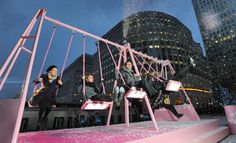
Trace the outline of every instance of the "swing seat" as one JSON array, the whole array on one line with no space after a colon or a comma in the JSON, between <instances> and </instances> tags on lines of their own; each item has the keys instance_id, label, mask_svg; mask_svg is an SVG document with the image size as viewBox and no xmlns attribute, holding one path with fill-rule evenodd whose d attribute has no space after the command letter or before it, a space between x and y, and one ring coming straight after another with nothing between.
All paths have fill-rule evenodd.
<instances>
[{"instance_id":1,"label":"swing seat","mask_svg":"<svg viewBox=\"0 0 236 143\"><path fill-rule=\"evenodd\" d=\"M166 90L169 91L175 91L175 92L179 91L180 88L182 84L181 82L173 80L169 80L169 81L166 86Z\"/></svg>"},{"instance_id":2,"label":"swing seat","mask_svg":"<svg viewBox=\"0 0 236 143\"><path fill-rule=\"evenodd\" d=\"M153 124L156 130L159 131L159 129L156 122L151 106L146 93L145 91L134 89L136 88L131 88L127 93L126 92L124 97L125 99L125 122L127 127L129 127L129 103L128 98L143 99L144 99L146 104L151 118L153 122Z\"/></svg>"},{"instance_id":3,"label":"swing seat","mask_svg":"<svg viewBox=\"0 0 236 143\"><path fill-rule=\"evenodd\" d=\"M113 101L109 102L101 101L93 101L89 99L90 100L88 100L82 105L81 110L107 110L109 108L107 123L107 127L108 126L110 125L110 121L112 112L113 105Z\"/></svg>"},{"instance_id":4,"label":"swing seat","mask_svg":"<svg viewBox=\"0 0 236 143\"><path fill-rule=\"evenodd\" d=\"M146 94L147 93L141 90L138 90L134 89L133 91L132 89L130 90L124 95L128 98L132 98L143 99Z\"/></svg>"},{"instance_id":5,"label":"swing seat","mask_svg":"<svg viewBox=\"0 0 236 143\"><path fill-rule=\"evenodd\" d=\"M105 110L109 108L111 106L112 102L98 101L93 101L89 99L90 100L88 100L82 105L81 109L84 110Z\"/></svg>"},{"instance_id":6,"label":"swing seat","mask_svg":"<svg viewBox=\"0 0 236 143\"><path fill-rule=\"evenodd\" d=\"M180 83L182 82L171 80L169 80L168 84L167 82L166 90L168 91L172 91L176 92L179 91L180 88L182 84Z\"/></svg>"}]
</instances>

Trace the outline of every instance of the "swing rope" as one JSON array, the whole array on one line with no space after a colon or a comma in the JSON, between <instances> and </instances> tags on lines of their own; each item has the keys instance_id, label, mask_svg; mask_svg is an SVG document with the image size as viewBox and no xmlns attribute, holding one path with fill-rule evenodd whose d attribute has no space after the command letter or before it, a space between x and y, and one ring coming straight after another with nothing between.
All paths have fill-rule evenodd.
<instances>
[{"instance_id":1,"label":"swing rope","mask_svg":"<svg viewBox=\"0 0 236 143\"><path fill-rule=\"evenodd\" d=\"M86 65L85 61L86 60L85 57L86 48L85 50L86 46L86 38L84 34L83 36L83 68L82 66L83 70L82 76L83 78L82 77L83 81L83 86L82 91L84 99L84 100L88 100L87 99L85 92L85 67L86 69L85 63Z\"/></svg>"},{"instance_id":2,"label":"swing rope","mask_svg":"<svg viewBox=\"0 0 236 143\"><path fill-rule=\"evenodd\" d=\"M106 46L112 59L116 69L118 70L118 74L119 74L124 85L128 87L126 84L126 83L123 77L118 68L119 68L117 65L115 60L110 49L110 48L106 42Z\"/></svg>"},{"instance_id":3,"label":"swing rope","mask_svg":"<svg viewBox=\"0 0 236 143\"><path fill-rule=\"evenodd\" d=\"M71 36L70 39L67 49L67 50L63 64L61 71L60 78L61 81L63 75L64 69L67 61L68 55L70 51L72 42L74 37L74 31L73 31ZM59 89L57 89L56 93L56 97L57 95Z\"/></svg>"},{"instance_id":4,"label":"swing rope","mask_svg":"<svg viewBox=\"0 0 236 143\"><path fill-rule=\"evenodd\" d=\"M146 57L141 57L143 56L139 55L142 59L143 60L150 66L148 68L148 70L145 69L146 72L150 72L151 69L153 72L157 71L155 72L159 72L158 69L158 64L157 66L158 62L156 61L152 61L156 63L156 71L152 66L153 63L151 62L149 65L148 63L146 60ZM164 80L162 80L157 76L159 75L156 76L150 75L156 78L157 79L162 82ZM139 61L137 62L142 63L137 59L139 58L135 57L135 55L133 56ZM166 77L165 79L162 75L161 77L166 80Z\"/></svg>"},{"instance_id":5,"label":"swing rope","mask_svg":"<svg viewBox=\"0 0 236 143\"><path fill-rule=\"evenodd\" d=\"M99 62L100 76L103 90L103 93L106 94L105 86L104 85L104 81L102 69L102 64L100 50L100 44L98 41L96 45L97 45L98 56L99 60Z\"/></svg>"},{"instance_id":6,"label":"swing rope","mask_svg":"<svg viewBox=\"0 0 236 143\"><path fill-rule=\"evenodd\" d=\"M39 74L38 78L39 78L42 72L42 70L45 64L49 51L49 50L51 46L52 41L55 33L56 28L55 25L51 36L50 41L48 45L48 47L43 61ZM65 66L68 56L68 55L70 51L71 46L73 39L74 35L74 31L71 36L70 41L68 45L66 54L63 65L61 72L60 81L62 78L62 77L64 70ZM37 85L34 85L34 92L36 89ZM57 88L56 94L57 96L58 90Z\"/></svg>"},{"instance_id":7,"label":"swing rope","mask_svg":"<svg viewBox=\"0 0 236 143\"><path fill-rule=\"evenodd\" d=\"M71 47L72 42L74 37L74 33L76 32L73 31L71 36L70 39L67 49L67 50L64 61L61 71L60 79L62 79L63 74L67 60Z\"/></svg>"},{"instance_id":8,"label":"swing rope","mask_svg":"<svg viewBox=\"0 0 236 143\"><path fill-rule=\"evenodd\" d=\"M148 73L148 69L147 71L142 64L142 62L137 58L135 54L132 56L134 56L134 60L135 58L137 62L138 61L140 64L142 68L143 66L144 71ZM152 76L152 77L160 81L163 81L161 79L154 75L149 74Z\"/></svg>"},{"instance_id":9,"label":"swing rope","mask_svg":"<svg viewBox=\"0 0 236 143\"><path fill-rule=\"evenodd\" d=\"M123 56L124 58L123 52L122 54L122 50L118 51L120 52L119 60L118 61L117 69L119 72L121 63L122 57ZM114 90L117 85L117 79L115 79L113 87L113 90L111 91L115 91ZM115 70L115 72L116 72L116 71Z\"/></svg>"},{"instance_id":10,"label":"swing rope","mask_svg":"<svg viewBox=\"0 0 236 143\"><path fill-rule=\"evenodd\" d=\"M55 34L56 28L56 27L54 24L53 29L50 39L49 44L48 44L46 52L41 66L38 76L39 79L40 77L40 76L42 73L43 68L45 64L49 51L51 47L52 42ZM34 87L33 91L35 91L37 87L37 83L35 86L34 84Z\"/></svg>"},{"instance_id":11,"label":"swing rope","mask_svg":"<svg viewBox=\"0 0 236 143\"><path fill-rule=\"evenodd\" d=\"M153 72L154 71L156 70L150 65L154 64L152 63L149 64L147 60L149 60L148 58L146 61L146 57L141 57L143 56L139 55L142 59L144 63L145 61L147 63L149 67L148 71L150 71L150 68ZM155 62L157 61L152 61ZM144 66L144 68L145 68L145 67Z\"/></svg>"}]
</instances>

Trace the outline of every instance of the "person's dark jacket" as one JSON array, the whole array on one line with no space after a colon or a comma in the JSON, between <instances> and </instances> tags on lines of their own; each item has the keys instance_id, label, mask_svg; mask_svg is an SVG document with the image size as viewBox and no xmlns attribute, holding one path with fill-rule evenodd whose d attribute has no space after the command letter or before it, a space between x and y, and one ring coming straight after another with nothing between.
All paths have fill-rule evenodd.
<instances>
[{"instance_id":1,"label":"person's dark jacket","mask_svg":"<svg viewBox=\"0 0 236 143\"><path fill-rule=\"evenodd\" d=\"M126 84L126 85L130 87L135 86L135 82L138 81L138 78L135 76L133 71L126 68L125 68L121 70L121 74L124 79L124 80Z\"/></svg>"},{"instance_id":2,"label":"person's dark jacket","mask_svg":"<svg viewBox=\"0 0 236 143\"><path fill-rule=\"evenodd\" d=\"M93 82L94 83L88 82L86 82L85 85L85 95L87 99L89 99L93 96L102 94L101 93L101 89ZM83 87L82 83L78 88L78 92L81 94L82 94L82 90L84 89L82 89Z\"/></svg>"},{"instance_id":3,"label":"person's dark jacket","mask_svg":"<svg viewBox=\"0 0 236 143\"><path fill-rule=\"evenodd\" d=\"M37 94L34 98L32 102L32 105L36 105L43 106L51 107L51 105L56 105L56 97L58 88L59 88L63 85L58 85L58 80L60 80L60 78L58 75L57 78L50 82L49 78L48 78L47 74L43 74L39 77L43 79L43 86L44 86ZM34 80L33 83L36 84L40 83L37 78L37 80Z\"/></svg>"}]
</instances>

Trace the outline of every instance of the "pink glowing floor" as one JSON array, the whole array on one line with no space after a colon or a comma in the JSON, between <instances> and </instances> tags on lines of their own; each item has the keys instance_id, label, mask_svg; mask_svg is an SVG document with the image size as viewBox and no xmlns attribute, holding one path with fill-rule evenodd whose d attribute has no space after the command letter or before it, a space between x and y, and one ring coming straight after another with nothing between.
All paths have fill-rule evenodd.
<instances>
[{"instance_id":1,"label":"pink glowing floor","mask_svg":"<svg viewBox=\"0 0 236 143\"><path fill-rule=\"evenodd\" d=\"M169 132L182 128L200 124L207 121L184 122L158 122L158 125L160 129L160 130L159 134L156 130L154 130L152 122L148 121L147 122L143 122L135 123L131 124L130 128L125 127L125 125L123 124L116 125L112 125L108 127L104 126L91 127L87 128L80 128L60 130L43 131L39 132L20 133L18 140L18 143L120 143L137 140L137 139L141 139Z\"/></svg>"}]
</instances>

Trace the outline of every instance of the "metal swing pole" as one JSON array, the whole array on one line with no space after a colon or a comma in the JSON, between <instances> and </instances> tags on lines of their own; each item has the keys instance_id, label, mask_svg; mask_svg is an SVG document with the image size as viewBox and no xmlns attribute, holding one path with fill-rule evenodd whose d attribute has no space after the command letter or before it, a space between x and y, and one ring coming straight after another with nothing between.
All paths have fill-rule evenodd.
<instances>
[{"instance_id":1,"label":"metal swing pole","mask_svg":"<svg viewBox=\"0 0 236 143\"><path fill-rule=\"evenodd\" d=\"M23 46L26 41L27 38L25 37L29 36L30 33L37 20L39 13L40 15L41 10L38 10L37 12L30 22L28 27L26 28L24 32L20 38L11 52L7 59L4 63L0 70L0 77L1 77L3 73L7 67L7 66L12 59L14 55L17 51L17 49L21 46Z\"/></svg>"},{"instance_id":2,"label":"metal swing pole","mask_svg":"<svg viewBox=\"0 0 236 143\"><path fill-rule=\"evenodd\" d=\"M97 47L99 62L100 76L103 90L103 93L106 94L105 86L104 85L104 81L102 69L102 64L101 57L100 48L100 44L101 43L97 42Z\"/></svg>"},{"instance_id":3,"label":"metal swing pole","mask_svg":"<svg viewBox=\"0 0 236 143\"><path fill-rule=\"evenodd\" d=\"M56 26L54 24L53 28L53 32L52 32L50 40L45 54L42 65L41 66L38 76L38 79L42 73L43 68L45 64L49 51L51 47L51 46L54 36L56 30ZM38 85L34 85L34 87L33 91L35 91L37 86Z\"/></svg>"},{"instance_id":4,"label":"metal swing pole","mask_svg":"<svg viewBox=\"0 0 236 143\"><path fill-rule=\"evenodd\" d=\"M74 33L76 32L73 31L68 45L67 50L64 61L61 71L60 79L62 79L63 74L65 67L68 56L70 51L72 42L74 37Z\"/></svg>"},{"instance_id":5,"label":"metal swing pole","mask_svg":"<svg viewBox=\"0 0 236 143\"><path fill-rule=\"evenodd\" d=\"M31 75L34 61L37 49L38 42L41 30L43 24L44 16L46 15L46 11L45 9L41 9L39 14L36 17L41 16L38 27L36 34L35 39L32 50L32 52L30 60L28 67L27 73L26 75L25 82L20 99L20 104L17 117L16 123L12 139L11 143L16 143L17 141L18 136L20 128L21 122L23 115L25 103L28 90L29 86L30 80Z\"/></svg>"},{"instance_id":6,"label":"metal swing pole","mask_svg":"<svg viewBox=\"0 0 236 143\"><path fill-rule=\"evenodd\" d=\"M119 73L118 74L121 72L119 71L120 69L121 62L122 58L122 54L123 50L121 49L119 58L117 67L115 68L118 68L114 70L119 70L118 71ZM113 90L112 90L114 93L114 90L117 85L117 80L115 79L113 87ZM122 82L125 84L123 77L121 75ZM117 71L115 71L115 72L116 72Z\"/></svg>"},{"instance_id":7,"label":"metal swing pole","mask_svg":"<svg viewBox=\"0 0 236 143\"><path fill-rule=\"evenodd\" d=\"M87 100L85 93L85 74L86 70L85 72L86 64L85 66L86 62L85 64L86 57L85 56L86 48L85 50L86 46L86 39L84 34L83 36L83 74L82 72L83 76L82 74L83 79L82 77L83 81L83 86L82 90L83 94L83 97Z\"/></svg>"}]
</instances>

